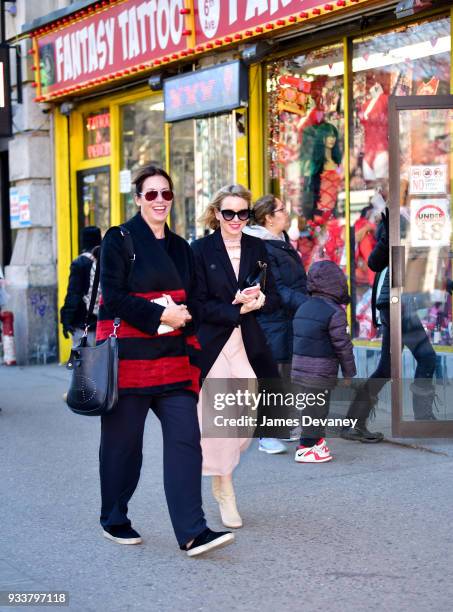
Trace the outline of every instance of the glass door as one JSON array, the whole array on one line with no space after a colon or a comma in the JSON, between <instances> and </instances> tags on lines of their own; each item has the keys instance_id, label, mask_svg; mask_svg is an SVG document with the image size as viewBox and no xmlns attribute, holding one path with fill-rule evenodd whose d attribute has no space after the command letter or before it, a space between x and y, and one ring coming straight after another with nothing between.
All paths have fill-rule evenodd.
<instances>
[{"instance_id":1,"label":"glass door","mask_svg":"<svg viewBox=\"0 0 453 612\"><path fill-rule=\"evenodd\" d=\"M216 191L225 185L234 183L236 179L236 160L235 156L237 139L241 136L239 132L241 126L235 125L235 113L230 113L207 118L191 119L171 124L170 141L170 173L175 184L175 200L171 213L171 226L174 231L190 241L203 236L205 230L198 221Z\"/></svg>"},{"instance_id":2,"label":"glass door","mask_svg":"<svg viewBox=\"0 0 453 612\"><path fill-rule=\"evenodd\" d=\"M451 288L453 275L451 262L452 254L452 217L453 143L453 96L390 97L389 109L390 113L390 309L392 392L392 431L395 436L427 436L445 437L453 434L453 336Z\"/></svg>"},{"instance_id":3,"label":"glass door","mask_svg":"<svg viewBox=\"0 0 453 612\"><path fill-rule=\"evenodd\" d=\"M86 170L77 171L78 214L79 240L79 251L81 247L80 240L81 230L85 227L92 225L98 226L101 230L103 236L110 226L110 166L103 166Z\"/></svg>"}]
</instances>

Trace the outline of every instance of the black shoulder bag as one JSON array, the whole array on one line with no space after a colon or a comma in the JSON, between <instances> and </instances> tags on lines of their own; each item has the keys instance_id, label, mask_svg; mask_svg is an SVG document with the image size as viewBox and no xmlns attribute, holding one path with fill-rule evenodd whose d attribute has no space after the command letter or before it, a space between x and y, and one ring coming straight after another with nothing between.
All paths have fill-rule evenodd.
<instances>
[{"instance_id":1,"label":"black shoulder bag","mask_svg":"<svg viewBox=\"0 0 453 612\"><path fill-rule=\"evenodd\" d=\"M85 329L79 345L71 350L71 354L66 367L73 372L66 400L69 407L74 413L90 416L98 416L108 414L115 408L118 400L118 348L117 329L120 325L120 319L115 317L112 332L104 342L93 347L87 346L88 322L93 312L99 287L100 269L100 255L97 261L90 302L85 321ZM123 226L119 226L124 240L130 262L128 281L130 280L135 256L132 239L129 231Z\"/></svg>"}]
</instances>

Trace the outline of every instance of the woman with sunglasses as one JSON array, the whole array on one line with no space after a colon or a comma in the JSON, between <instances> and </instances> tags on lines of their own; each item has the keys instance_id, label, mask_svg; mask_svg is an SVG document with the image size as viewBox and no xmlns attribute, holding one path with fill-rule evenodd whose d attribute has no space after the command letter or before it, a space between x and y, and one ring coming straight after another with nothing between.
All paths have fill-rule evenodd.
<instances>
[{"instance_id":1,"label":"woman with sunglasses","mask_svg":"<svg viewBox=\"0 0 453 612\"><path fill-rule=\"evenodd\" d=\"M289 380L293 348L293 339L292 326L294 315L299 306L307 299L307 280L305 270L301 258L297 252L291 245L286 231L289 225L289 215L282 201L273 195L269 194L257 200L253 207L253 213L255 224L245 228L244 232L263 240L266 247L272 272L278 289L283 307L272 313L259 313L258 321L264 332L280 371L284 380ZM260 442L260 449L272 453L284 452L286 448L279 439L263 438ZM288 441L298 440L299 436L293 435L288 431Z\"/></svg>"},{"instance_id":2,"label":"woman with sunglasses","mask_svg":"<svg viewBox=\"0 0 453 612\"><path fill-rule=\"evenodd\" d=\"M117 334L119 346L118 403L112 413L101 418L100 471L102 505L100 520L105 537L120 544L141 544L141 537L133 528L127 515L128 503L136 488L140 475L144 426L150 407L160 421L163 435L164 459L164 486L171 520L180 548L193 556L232 542L234 536L229 532L214 532L207 528L202 508L201 491L201 470L202 460L197 410L200 371L195 363L199 347L194 333L196 314L193 299L193 289L195 277L192 251L184 239L171 232L166 223L173 201L173 186L171 178L163 169L149 165L140 170L134 180L136 203L140 211L121 227L113 227L107 233L102 244L100 276L103 300L100 306L96 340L103 341L111 334L114 318L120 318Z\"/></svg>"},{"instance_id":3,"label":"woman with sunglasses","mask_svg":"<svg viewBox=\"0 0 453 612\"><path fill-rule=\"evenodd\" d=\"M228 185L216 192L203 217L204 225L215 231L211 234L192 243L195 260L197 284L197 299L200 305L200 321L198 336L202 349L201 364L201 374L206 389L212 387L211 379L224 379L217 383L219 390L225 390L225 379L274 379L278 377L278 371L256 317L258 312L271 312L279 308L279 300L272 274L267 274L265 296L260 286L250 289L245 288L245 281L257 266L257 262L267 263L267 254L263 241L242 233L250 216L251 193L241 185ZM232 476L241 454L250 443L250 437L235 437L235 432L230 430L228 437L208 437L202 434L203 474L212 476L212 487L214 496L219 504L222 521L225 526L239 528L243 524L236 505ZM201 429L204 434L202 401L200 395L199 414ZM229 388L233 392L241 385L238 381ZM209 408L207 404L205 411L205 419Z\"/></svg>"}]
</instances>

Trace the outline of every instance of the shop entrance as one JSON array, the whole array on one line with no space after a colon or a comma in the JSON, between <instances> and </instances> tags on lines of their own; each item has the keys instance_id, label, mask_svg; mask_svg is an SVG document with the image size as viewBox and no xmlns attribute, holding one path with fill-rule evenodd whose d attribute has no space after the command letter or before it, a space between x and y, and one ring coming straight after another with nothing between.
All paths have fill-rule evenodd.
<instances>
[{"instance_id":1,"label":"shop entrance","mask_svg":"<svg viewBox=\"0 0 453 612\"><path fill-rule=\"evenodd\" d=\"M80 249L80 233L83 228L90 225L97 225L101 230L103 236L110 226L110 166L103 166L77 172L78 216L79 238L79 251Z\"/></svg>"},{"instance_id":2,"label":"shop entrance","mask_svg":"<svg viewBox=\"0 0 453 612\"><path fill-rule=\"evenodd\" d=\"M390 166L390 305L392 400L392 433L396 436L420 437L425 436L445 437L453 434L453 348L452 297L448 291L452 285L452 244L453 96L396 96L389 99Z\"/></svg>"},{"instance_id":3,"label":"shop entrance","mask_svg":"<svg viewBox=\"0 0 453 612\"><path fill-rule=\"evenodd\" d=\"M222 186L246 180L239 170L246 164L246 142L245 109L238 109L229 113L206 118L189 119L170 124L170 172L175 184L176 198L171 211L171 223L173 231L191 241L202 236L204 231L199 219L215 192Z\"/></svg>"}]
</instances>

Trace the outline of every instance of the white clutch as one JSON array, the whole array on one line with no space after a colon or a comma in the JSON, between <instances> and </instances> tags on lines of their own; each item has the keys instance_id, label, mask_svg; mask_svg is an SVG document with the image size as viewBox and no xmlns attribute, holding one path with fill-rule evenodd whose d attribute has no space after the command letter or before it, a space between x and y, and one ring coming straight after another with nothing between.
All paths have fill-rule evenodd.
<instances>
[{"instance_id":1,"label":"white clutch","mask_svg":"<svg viewBox=\"0 0 453 612\"><path fill-rule=\"evenodd\" d=\"M159 327L157 331L158 335L165 334L174 331L174 328L166 324L162 323ZM159 305L164 307L165 309L169 304L168 300L166 297L162 296L162 297L150 300L151 302Z\"/></svg>"}]
</instances>

